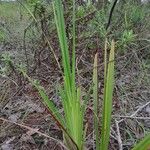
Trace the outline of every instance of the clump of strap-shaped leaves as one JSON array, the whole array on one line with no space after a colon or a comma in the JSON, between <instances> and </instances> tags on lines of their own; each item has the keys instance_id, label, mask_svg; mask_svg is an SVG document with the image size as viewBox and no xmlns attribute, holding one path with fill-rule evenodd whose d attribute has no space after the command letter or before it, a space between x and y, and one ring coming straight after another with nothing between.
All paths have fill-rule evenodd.
<instances>
[{"instance_id":1,"label":"clump of strap-shaped leaves","mask_svg":"<svg viewBox=\"0 0 150 150\"><path fill-rule=\"evenodd\" d=\"M51 115L56 122L58 126L62 129L64 139L64 143L69 150L84 150L86 149L84 145L85 139L84 114L85 115L87 101L83 102L81 95L81 88L76 85L75 79L76 75L75 70L76 63L75 50L76 41L75 30L75 0L73 0L73 14L72 23L73 21L72 30L72 36L73 42L72 40L73 45L72 50L72 57L70 58L67 39L66 36L64 16L62 2L61 0L54 0L53 5L55 21L59 40L62 59L62 63L63 77L64 80L63 85L59 86L59 91L64 112L64 117L59 113L59 109L54 105L53 101L48 98L44 89L38 83L33 81L23 72L24 74L37 89L39 93L43 100L43 102L48 109ZM96 53L94 60L93 79L93 83L91 86L93 87L94 117L94 131L96 142L96 150L108 150L109 141L110 137L111 115L112 107L112 101L114 82L114 57L115 43L116 42L112 41L108 61L107 60L107 40L105 44L104 75L104 94L103 99L102 120L102 124L101 135L100 137L98 112L99 108L98 101L98 68L97 70L98 62L98 56ZM148 136L136 146L135 146L134 150L146 150L146 149L142 149L142 145L146 148L150 145L150 136ZM89 94L87 91L87 95Z\"/></svg>"},{"instance_id":2,"label":"clump of strap-shaped leaves","mask_svg":"<svg viewBox=\"0 0 150 150\"><path fill-rule=\"evenodd\" d=\"M98 107L99 106L98 99L98 72L97 68L98 64L97 58L97 54L96 53L94 61L93 80L93 91L94 109L94 125L96 144L96 150L107 150L108 148L110 133L111 117L112 105L112 101L114 82L114 55L115 45L114 41L112 41L111 46L108 63L107 60L107 41L106 39L105 45L104 70L104 91L103 100L102 119L102 124L101 137L101 141L100 138L99 123L98 119L99 121L98 115L99 117L98 110L99 112Z\"/></svg>"},{"instance_id":3,"label":"clump of strap-shaped leaves","mask_svg":"<svg viewBox=\"0 0 150 150\"><path fill-rule=\"evenodd\" d=\"M53 4L54 11L55 21L57 27L57 31L59 39L60 46L62 58L63 73L64 83L63 87L60 88L60 93L65 115L65 126L67 131L72 138L76 144L77 148L70 142L69 138L65 133L64 136L65 142L70 149L74 149L78 148L79 149L83 149L83 125L84 117L83 119L84 114L83 110L83 106L81 102L81 91L80 87L77 87L75 81L75 1L73 1L73 26L72 33L73 39L72 56L72 60L69 55L69 54L67 38L66 39L65 23L63 13L63 8L61 0L55 0ZM71 61L72 67L70 64L70 59Z\"/></svg>"}]
</instances>

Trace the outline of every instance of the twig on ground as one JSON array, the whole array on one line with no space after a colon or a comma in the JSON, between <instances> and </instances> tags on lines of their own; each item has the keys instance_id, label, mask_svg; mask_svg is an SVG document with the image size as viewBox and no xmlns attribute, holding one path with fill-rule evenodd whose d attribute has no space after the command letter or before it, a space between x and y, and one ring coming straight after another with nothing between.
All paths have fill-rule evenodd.
<instances>
[{"instance_id":1,"label":"twig on ground","mask_svg":"<svg viewBox=\"0 0 150 150\"><path fill-rule=\"evenodd\" d=\"M150 101L145 104L139 107L131 116L132 117L133 117L144 108L148 105L150 104Z\"/></svg>"},{"instance_id":2,"label":"twig on ground","mask_svg":"<svg viewBox=\"0 0 150 150\"><path fill-rule=\"evenodd\" d=\"M125 118L118 121L118 123L122 123L120 122L124 121L124 119L128 118L134 118L134 120L136 116L135 115L148 105L150 104L150 101L147 102L147 103L139 107L133 114L128 117L123 117ZM139 118L139 117L138 116L138 118ZM149 117L148 118L149 120Z\"/></svg>"},{"instance_id":3,"label":"twig on ground","mask_svg":"<svg viewBox=\"0 0 150 150\"><path fill-rule=\"evenodd\" d=\"M121 137L120 133L119 124L117 120L115 120L116 127L117 131L117 139L119 146L119 150L123 150Z\"/></svg>"},{"instance_id":4,"label":"twig on ground","mask_svg":"<svg viewBox=\"0 0 150 150\"><path fill-rule=\"evenodd\" d=\"M146 120L150 120L150 117L136 117L132 116L134 117L130 116L115 116L113 117L122 118L126 118L133 119Z\"/></svg>"},{"instance_id":5,"label":"twig on ground","mask_svg":"<svg viewBox=\"0 0 150 150\"><path fill-rule=\"evenodd\" d=\"M113 134L110 134L112 138L114 138L117 142L117 137L116 139L117 135L113 128L111 126L111 133Z\"/></svg>"}]
</instances>

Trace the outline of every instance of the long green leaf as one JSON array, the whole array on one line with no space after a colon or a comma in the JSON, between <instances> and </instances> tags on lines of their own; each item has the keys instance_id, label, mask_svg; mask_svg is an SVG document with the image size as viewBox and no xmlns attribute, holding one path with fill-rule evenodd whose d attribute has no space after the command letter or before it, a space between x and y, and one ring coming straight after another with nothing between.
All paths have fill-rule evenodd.
<instances>
[{"instance_id":1,"label":"long green leaf","mask_svg":"<svg viewBox=\"0 0 150 150\"><path fill-rule=\"evenodd\" d=\"M150 134L148 134L145 138L136 145L135 146L132 150L150 150Z\"/></svg>"},{"instance_id":2,"label":"long green leaf","mask_svg":"<svg viewBox=\"0 0 150 150\"><path fill-rule=\"evenodd\" d=\"M99 145L100 147L99 142L99 136L98 121L98 116L97 118L98 114L98 76L97 67L98 63L97 59L98 55L97 52L94 59L94 63L93 76L93 93L94 107L94 132L95 130L94 134L95 132L96 144L96 149L99 150Z\"/></svg>"},{"instance_id":3,"label":"long green leaf","mask_svg":"<svg viewBox=\"0 0 150 150\"><path fill-rule=\"evenodd\" d=\"M73 42L72 51L72 91L75 95L75 67L76 63L75 56L75 46L76 42L75 44L76 37L75 32L76 34L75 30L75 26L76 28L75 23L76 16L75 13L75 0L73 0L73 20L72 18L73 22L72 34L73 38L72 36L73 39L72 44Z\"/></svg>"},{"instance_id":4,"label":"long green leaf","mask_svg":"<svg viewBox=\"0 0 150 150\"><path fill-rule=\"evenodd\" d=\"M109 57L109 61L108 66L105 59L104 63L105 61L105 66L104 68L108 70L103 71L107 74L105 74L104 85L104 100L103 104L102 121L102 129L100 146L100 150L108 150L109 139L110 135L111 116L112 108L112 101L114 82L114 53L115 45L114 41L112 41L111 46L110 54ZM105 58L106 60L106 57Z\"/></svg>"},{"instance_id":5,"label":"long green leaf","mask_svg":"<svg viewBox=\"0 0 150 150\"><path fill-rule=\"evenodd\" d=\"M54 12L55 20L57 28L58 35L61 49L62 58L64 73L65 79L66 77L66 82L68 87L71 88L71 76L70 78L71 74L70 63L70 59L69 54L67 41L65 27L64 15L63 8L61 0L55 0L53 3Z\"/></svg>"}]
</instances>

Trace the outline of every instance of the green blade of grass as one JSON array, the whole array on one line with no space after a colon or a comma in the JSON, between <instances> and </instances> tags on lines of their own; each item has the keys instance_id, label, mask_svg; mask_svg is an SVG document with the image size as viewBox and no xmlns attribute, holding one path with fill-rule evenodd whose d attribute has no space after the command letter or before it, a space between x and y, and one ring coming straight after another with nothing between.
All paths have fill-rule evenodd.
<instances>
[{"instance_id":1,"label":"green blade of grass","mask_svg":"<svg viewBox=\"0 0 150 150\"><path fill-rule=\"evenodd\" d=\"M64 75L66 79L67 87L69 87L71 90L71 76L70 78L71 74L70 63L70 59L69 54L67 41L65 27L65 23L63 14L63 9L61 0L56 0L53 2L53 6L54 12L55 20L57 28L58 35L59 39L60 46L61 48L62 60L64 72Z\"/></svg>"},{"instance_id":2,"label":"green blade of grass","mask_svg":"<svg viewBox=\"0 0 150 150\"><path fill-rule=\"evenodd\" d=\"M97 54L98 56L97 52L94 59L94 63L93 76L93 94L94 108L94 127L96 142L96 149L99 150L99 145L100 147L99 142L99 136L98 121L98 76L97 67L98 63L97 65L98 61L97 63L97 56L98 58Z\"/></svg>"},{"instance_id":3,"label":"green blade of grass","mask_svg":"<svg viewBox=\"0 0 150 150\"><path fill-rule=\"evenodd\" d=\"M103 76L105 77L104 82L104 100L103 104L102 121L102 129L100 146L100 150L108 150L109 139L110 135L111 116L112 108L112 103L113 89L114 85L113 87L114 81L114 53L115 45L114 41L112 41L111 46L110 54L109 57L109 61L108 66L105 59L104 63L105 61L105 67L103 68L107 69L103 72L107 73ZM105 58L106 60L106 57Z\"/></svg>"},{"instance_id":4,"label":"green blade of grass","mask_svg":"<svg viewBox=\"0 0 150 150\"><path fill-rule=\"evenodd\" d=\"M75 21L76 17L75 12L75 0L73 0L73 19L72 17L73 24L72 33L73 39L72 44L73 42L72 51L72 91L75 95L75 67L76 63L75 58L75 46L76 42L75 44L76 37L75 32Z\"/></svg>"},{"instance_id":5,"label":"green blade of grass","mask_svg":"<svg viewBox=\"0 0 150 150\"><path fill-rule=\"evenodd\" d=\"M135 146L132 150L149 150L150 148L150 134L148 134L145 138L136 145Z\"/></svg>"}]
</instances>

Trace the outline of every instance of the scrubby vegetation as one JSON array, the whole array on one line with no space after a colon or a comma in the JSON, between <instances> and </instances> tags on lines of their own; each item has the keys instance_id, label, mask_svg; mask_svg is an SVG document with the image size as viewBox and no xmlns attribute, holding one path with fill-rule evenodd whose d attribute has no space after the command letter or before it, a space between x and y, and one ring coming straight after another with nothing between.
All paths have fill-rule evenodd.
<instances>
[{"instance_id":1,"label":"scrubby vegetation","mask_svg":"<svg viewBox=\"0 0 150 150\"><path fill-rule=\"evenodd\" d=\"M101 0L95 1L81 1L70 0L66 1L60 0L48 1L44 0L40 1L36 0L16 0L18 1L8 2L0 1L0 81L1 85L0 90L0 146L2 150L11 149L29 149L52 150L50 149L89 150L128 150L132 149L137 150L148 150L150 146L150 103L149 99L150 95L150 53L149 49L150 43L150 21L149 2L137 0L120 1L116 0L106 1Z\"/></svg>"}]
</instances>

